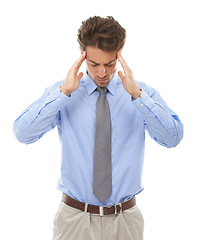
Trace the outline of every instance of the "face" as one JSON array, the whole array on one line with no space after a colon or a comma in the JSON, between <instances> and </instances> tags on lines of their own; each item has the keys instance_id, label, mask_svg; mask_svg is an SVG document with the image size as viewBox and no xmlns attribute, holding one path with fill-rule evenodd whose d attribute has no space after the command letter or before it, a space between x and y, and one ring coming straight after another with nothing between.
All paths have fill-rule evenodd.
<instances>
[{"instance_id":1,"label":"face","mask_svg":"<svg viewBox=\"0 0 197 240\"><path fill-rule=\"evenodd\" d=\"M88 73L88 75L92 78L96 85L100 87L104 87L108 85L112 78L117 68L117 52L107 52L95 47L88 46L87 48L86 46L86 65Z\"/></svg>"}]
</instances>

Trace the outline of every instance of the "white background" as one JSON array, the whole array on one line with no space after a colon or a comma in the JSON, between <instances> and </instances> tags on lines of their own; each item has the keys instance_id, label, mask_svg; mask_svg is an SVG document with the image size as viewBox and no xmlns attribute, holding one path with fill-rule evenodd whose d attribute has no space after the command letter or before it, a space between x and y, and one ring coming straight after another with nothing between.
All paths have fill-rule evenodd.
<instances>
[{"instance_id":1,"label":"white background","mask_svg":"<svg viewBox=\"0 0 197 240\"><path fill-rule=\"evenodd\" d=\"M179 116L185 126L184 139L175 149L168 149L156 144L147 134L144 173L143 179L145 190L137 196L137 201L145 220L145 240L152 240L197 239L196 224L196 216L197 212L196 203L197 199L196 188L197 179L196 174L196 100L195 92L197 76L196 72L197 64L197 41L196 28L197 18L195 1L168 0L134 1L100 1L32 0L8 0L0 2L0 30L1 34L0 43L1 116L0 133L1 137L0 176L0 239L6 240L11 239L30 240L41 239L45 240L52 239L53 219L61 199L61 193L55 189L59 174L60 166L61 148L56 129L50 132L39 141L31 145L24 145L19 143L14 136L12 126L13 122L24 109L41 95L46 87L57 81L64 79L69 68L79 56L79 51L77 41L77 31L83 20L95 15L99 15L105 17L111 15L127 30L127 40L123 55L134 74L136 80L143 81L157 89L168 104Z\"/></svg>"}]
</instances>

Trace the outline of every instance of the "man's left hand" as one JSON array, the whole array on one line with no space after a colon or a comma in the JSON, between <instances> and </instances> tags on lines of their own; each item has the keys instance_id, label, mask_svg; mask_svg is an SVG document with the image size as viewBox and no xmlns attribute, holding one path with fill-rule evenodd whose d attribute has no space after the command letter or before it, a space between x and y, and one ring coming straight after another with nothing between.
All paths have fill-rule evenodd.
<instances>
[{"instance_id":1,"label":"man's left hand","mask_svg":"<svg viewBox=\"0 0 197 240\"><path fill-rule=\"evenodd\" d=\"M122 67L124 71L124 75L120 70L118 73L119 77L121 78L123 85L126 91L135 99L141 97L141 91L137 86L136 82L133 76L133 74L131 70L124 59L121 55L119 52L117 56L119 61L120 62Z\"/></svg>"}]
</instances>

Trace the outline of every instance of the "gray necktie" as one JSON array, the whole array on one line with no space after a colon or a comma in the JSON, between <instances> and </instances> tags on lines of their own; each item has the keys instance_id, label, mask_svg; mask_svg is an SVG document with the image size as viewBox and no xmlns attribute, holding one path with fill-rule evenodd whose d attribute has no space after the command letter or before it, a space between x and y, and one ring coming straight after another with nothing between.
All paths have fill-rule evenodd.
<instances>
[{"instance_id":1,"label":"gray necktie","mask_svg":"<svg viewBox=\"0 0 197 240\"><path fill-rule=\"evenodd\" d=\"M102 203L111 195L112 191L112 187L111 166L111 127L110 112L109 105L107 99L105 95L107 91L107 87L96 87L100 94L97 101L96 124L95 140L94 155L94 159L93 182L93 193Z\"/></svg>"}]
</instances>

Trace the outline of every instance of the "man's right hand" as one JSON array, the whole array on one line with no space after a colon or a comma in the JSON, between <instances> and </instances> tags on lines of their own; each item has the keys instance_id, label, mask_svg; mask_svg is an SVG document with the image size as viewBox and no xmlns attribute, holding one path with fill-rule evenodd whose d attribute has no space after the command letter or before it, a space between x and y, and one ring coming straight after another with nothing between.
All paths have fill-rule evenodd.
<instances>
[{"instance_id":1,"label":"man's right hand","mask_svg":"<svg viewBox=\"0 0 197 240\"><path fill-rule=\"evenodd\" d=\"M86 56L86 52L84 51L81 55L80 57L73 65L69 70L64 83L63 84L60 88L60 91L67 95L68 96L74 91L78 88L80 81L83 75L83 73L81 72L78 74L79 69L84 60L85 60Z\"/></svg>"}]
</instances>

